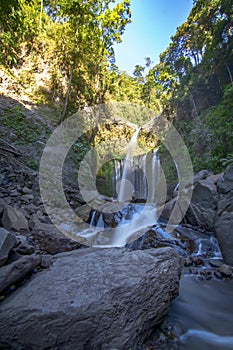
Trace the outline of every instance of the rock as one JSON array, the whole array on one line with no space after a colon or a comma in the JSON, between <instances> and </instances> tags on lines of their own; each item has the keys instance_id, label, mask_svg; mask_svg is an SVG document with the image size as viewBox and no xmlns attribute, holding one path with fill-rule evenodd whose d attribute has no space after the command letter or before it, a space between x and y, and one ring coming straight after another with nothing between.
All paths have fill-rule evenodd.
<instances>
[{"instance_id":1,"label":"rock","mask_svg":"<svg viewBox=\"0 0 233 350\"><path fill-rule=\"evenodd\" d=\"M15 190L10 191L10 196L12 197L16 197L20 196L20 193L16 190L18 189L13 189Z\"/></svg>"},{"instance_id":2,"label":"rock","mask_svg":"<svg viewBox=\"0 0 233 350\"><path fill-rule=\"evenodd\" d=\"M218 203L217 204L217 210L218 216L222 216L221 215L224 211L227 212L233 212L233 191L231 191L226 194L222 195Z\"/></svg>"},{"instance_id":3,"label":"rock","mask_svg":"<svg viewBox=\"0 0 233 350\"><path fill-rule=\"evenodd\" d=\"M215 272L214 270L214 275L219 279L223 279L223 276L220 272L216 270Z\"/></svg>"},{"instance_id":4,"label":"rock","mask_svg":"<svg viewBox=\"0 0 233 350\"><path fill-rule=\"evenodd\" d=\"M81 219L86 222L90 219L90 216L92 209L88 204L86 204L79 207L75 210L75 214Z\"/></svg>"},{"instance_id":5,"label":"rock","mask_svg":"<svg viewBox=\"0 0 233 350\"><path fill-rule=\"evenodd\" d=\"M215 225L215 229L216 233L219 243L224 261L225 263L233 266L233 234L232 230L233 224L233 212L223 212L221 216L217 218Z\"/></svg>"},{"instance_id":6,"label":"rock","mask_svg":"<svg viewBox=\"0 0 233 350\"><path fill-rule=\"evenodd\" d=\"M223 276L228 277L232 277L233 273L233 270L231 266L224 264L222 264L218 269L218 270Z\"/></svg>"},{"instance_id":7,"label":"rock","mask_svg":"<svg viewBox=\"0 0 233 350\"><path fill-rule=\"evenodd\" d=\"M177 200L177 197L174 198L170 200L170 201L166 203L161 214L161 217L167 220L169 220L170 217L173 209Z\"/></svg>"},{"instance_id":8,"label":"rock","mask_svg":"<svg viewBox=\"0 0 233 350\"><path fill-rule=\"evenodd\" d=\"M184 261L184 265L185 267L189 267L192 266L193 262L190 257L186 258Z\"/></svg>"},{"instance_id":9,"label":"rock","mask_svg":"<svg viewBox=\"0 0 233 350\"><path fill-rule=\"evenodd\" d=\"M22 192L24 194L32 194L32 190L27 187L23 187Z\"/></svg>"},{"instance_id":10,"label":"rock","mask_svg":"<svg viewBox=\"0 0 233 350\"><path fill-rule=\"evenodd\" d=\"M22 255L29 255L34 253L35 252L35 248L30 244L29 243L26 237L22 236L18 236L17 238L19 242L19 246L16 248L16 252Z\"/></svg>"},{"instance_id":11,"label":"rock","mask_svg":"<svg viewBox=\"0 0 233 350\"><path fill-rule=\"evenodd\" d=\"M213 175L213 172L208 170L202 170L200 171L196 174L194 175L193 179L193 183L196 183L207 178L212 175Z\"/></svg>"},{"instance_id":12,"label":"rock","mask_svg":"<svg viewBox=\"0 0 233 350\"><path fill-rule=\"evenodd\" d=\"M217 259L210 259L209 262L210 266L215 267L215 268L219 267L223 264L221 260Z\"/></svg>"},{"instance_id":13,"label":"rock","mask_svg":"<svg viewBox=\"0 0 233 350\"><path fill-rule=\"evenodd\" d=\"M217 213L215 225L215 229L221 250L223 258L225 263L233 266L233 253L232 255L233 247L233 233L232 229L233 225L233 165L230 165L226 170L222 178L218 180L217 184L220 195L221 196L217 208Z\"/></svg>"},{"instance_id":14,"label":"rock","mask_svg":"<svg viewBox=\"0 0 233 350\"><path fill-rule=\"evenodd\" d=\"M45 254L41 256L41 268L47 268L51 266L54 256L47 254Z\"/></svg>"},{"instance_id":15,"label":"rock","mask_svg":"<svg viewBox=\"0 0 233 350\"><path fill-rule=\"evenodd\" d=\"M216 177L212 175L207 178L207 179L199 181L194 185L191 203L185 216L185 220L190 224L194 226L199 226L207 230L214 231L214 226L217 206L217 202L219 197L217 190L216 181Z\"/></svg>"},{"instance_id":16,"label":"rock","mask_svg":"<svg viewBox=\"0 0 233 350\"><path fill-rule=\"evenodd\" d=\"M205 262L202 257L201 257L197 255L193 255L195 256L191 256L191 259L194 265L198 266L202 265L203 267L205 264Z\"/></svg>"},{"instance_id":17,"label":"rock","mask_svg":"<svg viewBox=\"0 0 233 350\"><path fill-rule=\"evenodd\" d=\"M16 237L12 234L7 231L3 228L0 228L0 266L3 266L6 261L8 258L9 253L11 250L11 249L15 247L17 243Z\"/></svg>"},{"instance_id":18,"label":"rock","mask_svg":"<svg viewBox=\"0 0 233 350\"><path fill-rule=\"evenodd\" d=\"M16 349L27 348L37 350L49 348L63 350L69 349L134 350L152 333L153 327L161 323L168 311L170 302L178 293L180 271L181 273L180 259L177 253L171 248L147 250L143 251L129 251L120 248L106 249L98 249L88 248L74 252L64 253L58 255L49 269L39 273L25 286L17 290L2 302L0 318L0 346L10 346Z\"/></svg>"},{"instance_id":19,"label":"rock","mask_svg":"<svg viewBox=\"0 0 233 350\"><path fill-rule=\"evenodd\" d=\"M231 164L226 170L222 178L219 179L217 183L218 189L219 192L223 194L227 193L233 190L233 164Z\"/></svg>"},{"instance_id":20,"label":"rock","mask_svg":"<svg viewBox=\"0 0 233 350\"><path fill-rule=\"evenodd\" d=\"M13 230L17 231L24 230L28 231L29 229L28 225L28 221L22 213L17 209L10 206L7 206L4 210L2 219L2 223L5 229L9 230Z\"/></svg>"},{"instance_id":21,"label":"rock","mask_svg":"<svg viewBox=\"0 0 233 350\"><path fill-rule=\"evenodd\" d=\"M4 200L0 198L0 214L1 216L4 210L7 206L8 205L5 200Z\"/></svg>"},{"instance_id":22,"label":"rock","mask_svg":"<svg viewBox=\"0 0 233 350\"><path fill-rule=\"evenodd\" d=\"M0 293L1 293L8 289L9 287L23 278L36 267L40 264L41 258L41 257L36 255L32 255L30 256L26 256L22 257L8 265L4 266L0 269Z\"/></svg>"},{"instance_id":23,"label":"rock","mask_svg":"<svg viewBox=\"0 0 233 350\"><path fill-rule=\"evenodd\" d=\"M34 199L34 195L30 194L24 194L26 195L22 195L20 198L20 200L26 203L28 203Z\"/></svg>"},{"instance_id":24,"label":"rock","mask_svg":"<svg viewBox=\"0 0 233 350\"><path fill-rule=\"evenodd\" d=\"M60 232L54 225L37 222L38 223L34 223L33 229L31 233L33 238L38 245L40 249L41 250L49 254L55 254L80 248L81 244L67 237Z\"/></svg>"}]
</instances>

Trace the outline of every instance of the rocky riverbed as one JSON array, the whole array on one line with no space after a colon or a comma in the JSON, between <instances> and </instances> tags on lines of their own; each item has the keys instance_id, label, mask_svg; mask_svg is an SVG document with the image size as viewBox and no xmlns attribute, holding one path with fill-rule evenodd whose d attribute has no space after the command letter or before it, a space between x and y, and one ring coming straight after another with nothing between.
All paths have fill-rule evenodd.
<instances>
[{"instance_id":1,"label":"rocky riverbed","mask_svg":"<svg viewBox=\"0 0 233 350\"><path fill-rule=\"evenodd\" d=\"M224 283L232 278L231 253L232 236L230 227L232 218L232 166L220 177L204 172L194 183L194 198L190 209L181 225L175 228L171 235L165 232L166 220L162 219L146 230L141 237L124 248L104 249L87 248L60 233L53 225L46 213L40 198L37 173L17 163L16 159L1 157L0 186L0 266L1 332L0 342L3 349L45 349L48 345L54 349L71 349L75 348L84 349L98 349L101 345L103 349L174 349L184 346L180 342L181 333L174 329L174 325L169 318L162 323L169 310L170 302L179 294L179 279L183 265L183 274L192 276L201 283L208 283L209 280ZM70 202L83 204L77 192L70 187L68 195ZM168 202L164 216L166 217L170 204ZM219 249L218 241L221 245L223 258ZM182 276L182 285L185 283ZM208 216L211 209L212 215Z\"/></svg>"}]
</instances>

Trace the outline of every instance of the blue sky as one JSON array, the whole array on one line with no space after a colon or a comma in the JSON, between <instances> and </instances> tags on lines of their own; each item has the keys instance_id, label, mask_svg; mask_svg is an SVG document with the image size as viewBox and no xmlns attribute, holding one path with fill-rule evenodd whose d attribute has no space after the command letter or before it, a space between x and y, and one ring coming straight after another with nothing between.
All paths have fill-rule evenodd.
<instances>
[{"instance_id":1,"label":"blue sky","mask_svg":"<svg viewBox=\"0 0 233 350\"><path fill-rule=\"evenodd\" d=\"M133 73L136 64L144 65L145 62L144 57L150 57L155 64L159 62L159 54L163 52L168 46L170 42L170 37L175 34L176 28L186 21L186 20L192 7L193 0L131 0L132 20L134 22L127 26L122 38L123 42L114 46L116 58L116 64L120 70L124 70L131 74Z\"/></svg>"}]
</instances>

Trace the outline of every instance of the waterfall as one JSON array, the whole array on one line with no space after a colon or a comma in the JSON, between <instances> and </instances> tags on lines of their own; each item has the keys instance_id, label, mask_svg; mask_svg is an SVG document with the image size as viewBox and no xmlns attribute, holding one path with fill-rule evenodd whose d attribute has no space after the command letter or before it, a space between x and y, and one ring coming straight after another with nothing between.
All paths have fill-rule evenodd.
<instances>
[{"instance_id":1,"label":"waterfall","mask_svg":"<svg viewBox=\"0 0 233 350\"><path fill-rule=\"evenodd\" d=\"M126 156L122 174L121 179L118 183L119 185L120 183L119 188L118 201L120 202L124 202L129 199L132 194L132 184L130 188L130 183L132 183L127 180L127 175L131 168L132 164L132 159L131 154L133 150L134 150L137 144L137 140L139 132L140 132L140 128L137 128L130 141L128 148L127 154Z\"/></svg>"},{"instance_id":2,"label":"waterfall","mask_svg":"<svg viewBox=\"0 0 233 350\"><path fill-rule=\"evenodd\" d=\"M118 201L125 201L132 198L132 195L134 201L144 202L147 201L148 203L157 204L159 201L160 193L160 188L159 184L161 175L160 159L157 150L155 150L144 155L137 156L133 157L131 156L132 150L132 146L128 151L125 159L119 160L115 160L115 171L112 182L113 186L113 192L116 199L117 194L115 189L120 187L120 191L118 190L119 195L118 197Z\"/></svg>"}]
</instances>

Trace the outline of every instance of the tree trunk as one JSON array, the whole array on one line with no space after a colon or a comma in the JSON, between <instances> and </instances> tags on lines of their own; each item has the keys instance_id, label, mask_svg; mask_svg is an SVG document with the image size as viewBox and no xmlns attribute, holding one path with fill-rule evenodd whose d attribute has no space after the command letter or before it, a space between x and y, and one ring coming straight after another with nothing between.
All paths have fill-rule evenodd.
<instances>
[{"instance_id":1,"label":"tree trunk","mask_svg":"<svg viewBox=\"0 0 233 350\"><path fill-rule=\"evenodd\" d=\"M226 68L229 76L230 81L233 85L233 79L230 68L229 68L228 64L225 63Z\"/></svg>"},{"instance_id":2,"label":"tree trunk","mask_svg":"<svg viewBox=\"0 0 233 350\"><path fill-rule=\"evenodd\" d=\"M65 117L67 109L69 97L72 83L73 73L75 65L75 62L74 62L71 67L70 73L70 77L68 86L66 96L64 105L63 110L60 117L59 124L63 122L65 119Z\"/></svg>"}]
</instances>

